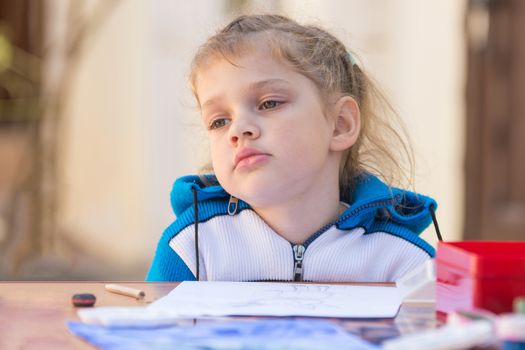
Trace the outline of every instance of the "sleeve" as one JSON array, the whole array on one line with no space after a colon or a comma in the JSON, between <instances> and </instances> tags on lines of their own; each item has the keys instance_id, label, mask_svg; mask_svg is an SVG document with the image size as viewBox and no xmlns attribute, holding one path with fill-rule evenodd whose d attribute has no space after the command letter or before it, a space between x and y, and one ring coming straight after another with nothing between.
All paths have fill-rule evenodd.
<instances>
[{"instance_id":1,"label":"sleeve","mask_svg":"<svg viewBox=\"0 0 525 350\"><path fill-rule=\"evenodd\" d=\"M169 230L168 228L163 234L158 243L155 255L145 280L147 282L169 282L190 281L194 281L195 277L188 267L175 251L169 246L169 241L172 235L168 234Z\"/></svg>"}]
</instances>

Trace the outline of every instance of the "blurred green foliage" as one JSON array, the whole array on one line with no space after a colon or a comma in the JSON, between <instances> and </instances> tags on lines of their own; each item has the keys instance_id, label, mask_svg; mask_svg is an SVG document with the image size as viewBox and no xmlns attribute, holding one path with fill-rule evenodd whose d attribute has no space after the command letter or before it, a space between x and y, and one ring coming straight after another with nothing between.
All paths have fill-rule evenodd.
<instances>
[{"instance_id":1,"label":"blurred green foliage","mask_svg":"<svg viewBox=\"0 0 525 350\"><path fill-rule=\"evenodd\" d=\"M11 45L6 35L2 32L0 32L0 73L2 73L8 69L10 67L11 67L13 55Z\"/></svg>"},{"instance_id":2,"label":"blurred green foliage","mask_svg":"<svg viewBox=\"0 0 525 350\"><path fill-rule=\"evenodd\" d=\"M37 120L39 116L39 74L37 73L39 69L40 61L33 56L21 49L13 45L9 38L8 31L4 23L0 27L0 124L11 123L28 122Z\"/></svg>"}]
</instances>

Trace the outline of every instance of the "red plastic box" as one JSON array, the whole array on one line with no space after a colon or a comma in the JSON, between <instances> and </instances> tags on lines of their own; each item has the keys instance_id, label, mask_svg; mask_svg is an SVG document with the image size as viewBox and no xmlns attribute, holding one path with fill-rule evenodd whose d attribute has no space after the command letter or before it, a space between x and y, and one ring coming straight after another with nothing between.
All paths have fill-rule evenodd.
<instances>
[{"instance_id":1,"label":"red plastic box","mask_svg":"<svg viewBox=\"0 0 525 350\"><path fill-rule=\"evenodd\" d=\"M436 287L436 309L438 313L446 313L456 310L471 310L481 308L497 313L511 312L514 298L525 295L525 241L466 241L462 242L439 242L436 259L437 280Z\"/></svg>"}]
</instances>

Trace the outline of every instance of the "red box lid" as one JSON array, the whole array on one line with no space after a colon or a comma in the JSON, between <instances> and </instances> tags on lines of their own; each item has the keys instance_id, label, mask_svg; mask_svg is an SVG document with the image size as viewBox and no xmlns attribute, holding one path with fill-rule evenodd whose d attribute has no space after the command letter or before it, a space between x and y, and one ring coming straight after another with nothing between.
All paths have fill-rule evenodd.
<instances>
[{"instance_id":1,"label":"red box lid","mask_svg":"<svg viewBox=\"0 0 525 350\"><path fill-rule=\"evenodd\" d=\"M459 242L439 242L436 256L437 266L441 264L452 266L478 278L510 278L525 279L525 241L463 241Z\"/></svg>"}]
</instances>

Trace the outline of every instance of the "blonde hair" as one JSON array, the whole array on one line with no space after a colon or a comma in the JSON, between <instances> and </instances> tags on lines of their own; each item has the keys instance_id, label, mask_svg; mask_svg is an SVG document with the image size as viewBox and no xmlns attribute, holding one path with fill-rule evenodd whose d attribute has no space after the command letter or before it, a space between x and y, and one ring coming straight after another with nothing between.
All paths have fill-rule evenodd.
<instances>
[{"instance_id":1,"label":"blonde hair","mask_svg":"<svg viewBox=\"0 0 525 350\"><path fill-rule=\"evenodd\" d=\"M233 63L234 58L246 53L255 47L268 46L273 57L288 65L297 72L307 77L316 85L325 101L342 96L349 95L357 101L361 114L361 130L357 142L343 154L340 170L339 181L341 200L351 202L351 196L358 176L367 172L380 176L388 185L411 185L413 181L414 160L408 137L395 111L360 66L354 63L353 56L338 39L326 31L315 26L302 25L288 18L277 15L251 15L238 17L205 42L199 49L192 62L190 80L194 94L197 100L196 87L196 78L200 69L218 58L225 59ZM408 167L409 176L404 176L407 172L402 163Z\"/></svg>"}]
</instances>

